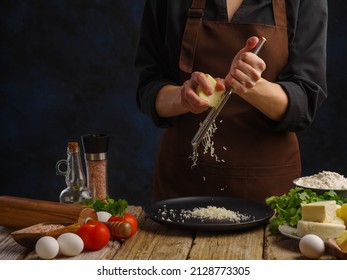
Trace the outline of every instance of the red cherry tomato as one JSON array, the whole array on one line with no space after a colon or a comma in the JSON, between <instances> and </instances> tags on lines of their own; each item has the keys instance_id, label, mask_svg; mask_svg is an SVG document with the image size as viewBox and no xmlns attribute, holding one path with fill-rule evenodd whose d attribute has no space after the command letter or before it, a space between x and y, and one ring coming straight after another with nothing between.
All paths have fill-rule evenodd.
<instances>
[{"instance_id":1,"label":"red cherry tomato","mask_svg":"<svg viewBox=\"0 0 347 280\"><path fill-rule=\"evenodd\" d=\"M104 223L96 221L91 221L85 224L84 224L78 229L77 233L82 239L84 243L84 248L88 250L99 250L103 248L103 247L107 245L110 238L110 232L108 228Z\"/></svg>"},{"instance_id":2,"label":"red cherry tomato","mask_svg":"<svg viewBox=\"0 0 347 280\"><path fill-rule=\"evenodd\" d=\"M136 232L138 228L138 222L137 217L130 213L126 213L122 216L111 216L108 220L108 222L112 222L123 221L129 223L132 229L130 236L128 238L134 235Z\"/></svg>"}]
</instances>

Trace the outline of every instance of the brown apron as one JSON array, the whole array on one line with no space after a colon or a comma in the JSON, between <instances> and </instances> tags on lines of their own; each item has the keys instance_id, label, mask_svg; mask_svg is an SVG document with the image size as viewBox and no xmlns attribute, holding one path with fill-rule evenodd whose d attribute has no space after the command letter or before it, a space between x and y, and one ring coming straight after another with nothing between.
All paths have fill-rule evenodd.
<instances>
[{"instance_id":1,"label":"brown apron","mask_svg":"<svg viewBox=\"0 0 347 280\"><path fill-rule=\"evenodd\" d=\"M224 196L237 197L260 201L271 195L279 195L288 191L292 186L292 180L300 176L301 168L299 149L296 134L289 132L282 133L271 131L271 121L256 109L237 95L232 95L216 120L217 129L213 137L215 150L218 160L203 152L202 144L198 149L199 154L197 165L193 166L191 141L207 113L197 114L188 113L180 116L174 126L165 130L162 137L157 156L153 198L154 201L171 198L190 196ZM258 55L265 61L267 68L262 75L265 79L275 82L279 73L286 63L288 58L288 43L286 23L285 0L273 0L272 3L275 22L275 26L256 24L238 24L226 22L202 21L205 0L193 0L188 16L181 49L180 66L182 77L182 83L190 77L191 72L196 71L207 73L214 77L225 77L229 70L233 58L240 49L244 47L246 40L252 36L264 37L268 40Z\"/></svg>"}]
</instances>

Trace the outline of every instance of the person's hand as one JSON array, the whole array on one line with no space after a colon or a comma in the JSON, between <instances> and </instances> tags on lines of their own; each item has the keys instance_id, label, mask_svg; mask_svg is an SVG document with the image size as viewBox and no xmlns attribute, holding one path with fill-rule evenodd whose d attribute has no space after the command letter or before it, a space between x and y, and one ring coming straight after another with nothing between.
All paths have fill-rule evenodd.
<instances>
[{"instance_id":1,"label":"person's hand","mask_svg":"<svg viewBox=\"0 0 347 280\"><path fill-rule=\"evenodd\" d=\"M207 79L205 74L201 72L193 72L189 80L185 81L181 89L181 104L189 111L196 114L201 113L205 111L210 107L206 101L199 97L196 91L197 86L199 85L206 95L213 95L213 89ZM219 90L225 90L224 80L216 78L217 83L216 86Z\"/></svg>"},{"instance_id":2,"label":"person's hand","mask_svg":"<svg viewBox=\"0 0 347 280\"><path fill-rule=\"evenodd\" d=\"M257 37L250 37L247 41L245 47L240 50L234 58L231 65L229 72L225 78L225 83L232 88L234 92L241 94L247 92L249 89L254 87L257 81L261 79L262 72L265 70L266 66L265 62L259 57L251 52L256 46L259 40Z\"/></svg>"}]
</instances>

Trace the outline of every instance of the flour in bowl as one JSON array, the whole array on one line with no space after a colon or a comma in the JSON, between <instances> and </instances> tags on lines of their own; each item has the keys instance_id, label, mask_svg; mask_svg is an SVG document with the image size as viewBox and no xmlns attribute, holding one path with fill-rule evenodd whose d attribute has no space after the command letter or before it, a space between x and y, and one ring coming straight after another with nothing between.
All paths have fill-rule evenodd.
<instances>
[{"instance_id":1,"label":"flour in bowl","mask_svg":"<svg viewBox=\"0 0 347 280\"><path fill-rule=\"evenodd\" d=\"M302 177L300 178L295 182L297 185L309 188L324 189L345 190L347 190L347 178L340 174L335 172L327 171L323 171L316 174L315 174L311 176Z\"/></svg>"}]
</instances>

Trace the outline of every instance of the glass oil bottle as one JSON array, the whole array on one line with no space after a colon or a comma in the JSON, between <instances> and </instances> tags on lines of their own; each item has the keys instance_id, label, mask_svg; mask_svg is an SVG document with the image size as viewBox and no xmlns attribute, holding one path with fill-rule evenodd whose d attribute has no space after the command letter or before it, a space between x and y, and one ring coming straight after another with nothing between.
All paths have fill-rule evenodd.
<instances>
[{"instance_id":1,"label":"glass oil bottle","mask_svg":"<svg viewBox=\"0 0 347 280\"><path fill-rule=\"evenodd\" d=\"M71 204L78 203L83 203L87 200L91 199L91 193L86 184L86 179L82 164L81 157L80 148L78 142L68 142L67 153L67 159L59 160L56 164L56 174L65 176L65 181L67 186L60 194L59 198L60 202L65 203ZM61 170L61 165L66 164L66 170Z\"/></svg>"}]
</instances>

